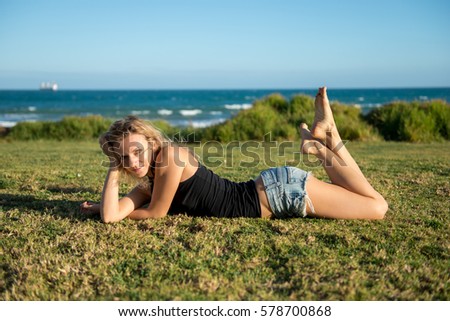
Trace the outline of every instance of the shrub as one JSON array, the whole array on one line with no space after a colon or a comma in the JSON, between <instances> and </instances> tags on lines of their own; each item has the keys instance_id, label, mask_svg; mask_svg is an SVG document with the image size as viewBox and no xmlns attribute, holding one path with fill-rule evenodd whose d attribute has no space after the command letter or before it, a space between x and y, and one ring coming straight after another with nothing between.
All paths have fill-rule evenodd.
<instances>
[{"instance_id":1,"label":"shrub","mask_svg":"<svg viewBox=\"0 0 450 321\"><path fill-rule=\"evenodd\" d=\"M202 140L211 140L223 142L227 142L235 140L255 140L259 141L270 138L266 134L270 133L272 139L285 138L294 139L296 135L296 130L289 123L286 113L289 105L287 101L279 95L271 95L265 99L255 102L251 109L241 111L234 117L221 124L218 124L205 129L200 133Z\"/></svg>"},{"instance_id":2,"label":"shrub","mask_svg":"<svg viewBox=\"0 0 450 321\"><path fill-rule=\"evenodd\" d=\"M21 122L12 127L7 137L18 140L33 140L40 139L44 133L48 132L48 128L51 122Z\"/></svg>"},{"instance_id":3,"label":"shrub","mask_svg":"<svg viewBox=\"0 0 450 321\"><path fill-rule=\"evenodd\" d=\"M290 106L289 102L280 94L279 93L275 93L266 97L259 101L254 102L256 105L261 104L267 105L272 107L273 108L277 111L284 114L288 113Z\"/></svg>"},{"instance_id":4,"label":"shrub","mask_svg":"<svg viewBox=\"0 0 450 321\"><path fill-rule=\"evenodd\" d=\"M450 138L450 105L444 101L440 100L434 100L429 103L429 109L430 113L435 120L436 127L439 133L444 139L449 140Z\"/></svg>"},{"instance_id":5,"label":"shrub","mask_svg":"<svg viewBox=\"0 0 450 321\"><path fill-rule=\"evenodd\" d=\"M12 139L23 140L49 139L54 140L79 140L96 138L109 127L111 121L98 116L80 117L69 116L64 118L60 121L56 122L47 121L39 122L22 122L13 127L8 137Z\"/></svg>"},{"instance_id":6,"label":"shrub","mask_svg":"<svg viewBox=\"0 0 450 321\"><path fill-rule=\"evenodd\" d=\"M288 118L283 114L277 111L274 107L263 102L264 103L256 103L253 108L242 112L239 116L232 120L234 132L237 140L262 140L263 138L268 139L266 134L271 133L272 139L283 138L287 138L294 139L296 133L295 129L289 126Z\"/></svg>"},{"instance_id":7,"label":"shrub","mask_svg":"<svg viewBox=\"0 0 450 321\"><path fill-rule=\"evenodd\" d=\"M339 104L340 103L332 103L332 108L336 124L336 125L339 130L340 135L343 140L375 141L381 140L381 138L376 129L365 121L363 117L359 108L351 106Z\"/></svg>"},{"instance_id":8,"label":"shrub","mask_svg":"<svg viewBox=\"0 0 450 321\"><path fill-rule=\"evenodd\" d=\"M273 94L255 102L251 109L239 112L236 116L224 123L213 126L202 131L197 137L201 136L202 140L213 140L223 142L228 142L234 140L262 140L266 134L270 132L272 139L287 139L292 140L299 139L298 130L300 123L305 122L311 126L313 122L315 111L313 98L305 95L297 95L292 97L290 101L278 94ZM332 107L337 125L340 131L342 139L349 140L378 140L380 138L375 129L363 120L360 109L336 103L332 103Z\"/></svg>"},{"instance_id":9,"label":"shrub","mask_svg":"<svg viewBox=\"0 0 450 321\"><path fill-rule=\"evenodd\" d=\"M73 116L68 116L59 121L53 122L49 121L33 122L20 122L13 127L7 137L14 140L35 140L39 139L60 140L75 140L96 139L103 133L107 131L113 120L104 118L100 116L77 117ZM176 128L171 126L166 122L162 120L156 120L151 122L154 126L163 131L169 138L177 132Z\"/></svg>"},{"instance_id":10,"label":"shrub","mask_svg":"<svg viewBox=\"0 0 450 321\"><path fill-rule=\"evenodd\" d=\"M314 104L314 100L310 97L305 95L295 95L290 100L288 112L287 116L289 119L290 123L296 126L303 122L311 125L313 123L315 110Z\"/></svg>"},{"instance_id":11,"label":"shrub","mask_svg":"<svg viewBox=\"0 0 450 321\"><path fill-rule=\"evenodd\" d=\"M395 102L384 106L369 113L366 118L368 122L374 125L385 139L390 140L416 142L424 142L437 141L449 139L450 117L450 107L445 101L436 100L429 102L414 102L410 103L402 102Z\"/></svg>"},{"instance_id":12,"label":"shrub","mask_svg":"<svg viewBox=\"0 0 450 321\"><path fill-rule=\"evenodd\" d=\"M375 129L366 122L364 121L359 108L341 104L337 102L331 102L331 106L337 127L343 140L358 140L362 141L379 140L380 138ZM291 99L288 117L292 126L296 127L303 122L311 126L314 120L315 110L314 101L312 97L301 95L296 95Z\"/></svg>"}]
</instances>

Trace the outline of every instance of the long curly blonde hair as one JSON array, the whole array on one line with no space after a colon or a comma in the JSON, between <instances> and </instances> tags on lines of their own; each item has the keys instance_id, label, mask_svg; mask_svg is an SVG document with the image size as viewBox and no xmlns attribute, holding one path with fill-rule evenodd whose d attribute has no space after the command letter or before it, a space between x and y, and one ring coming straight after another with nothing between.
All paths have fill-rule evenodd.
<instances>
[{"instance_id":1,"label":"long curly blonde hair","mask_svg":"<svg viewBox=\"0 0 450 321\"><path fill-rule=\"evenodd\" d=\"M103 133L99 138L100 146L105 153L105 148L114 147L131 134L142 134L150 144L159 148L163 147L163 145L171 142L170 139L165 136L165 134L148 121L146 121L130 115L120 120L115 121L109 128L107 132ZM113 153L107 157L114 158L122 177L129 183L139 183L144 188L148 187L148 185L153 183L152 179L147 180L137 179L128 172L125 169L121 160L117 158L117 154Z\"/></svg>"}]
</instances>

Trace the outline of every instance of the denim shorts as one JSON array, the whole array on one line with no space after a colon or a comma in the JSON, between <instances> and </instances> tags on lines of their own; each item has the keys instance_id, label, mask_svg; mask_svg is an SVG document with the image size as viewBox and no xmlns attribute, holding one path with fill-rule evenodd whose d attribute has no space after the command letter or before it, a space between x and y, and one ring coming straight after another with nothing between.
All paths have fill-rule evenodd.
<instances>
[{"instance_id":1,"label":"denim shorts","mask_svg":"<svg viewBox=\"0 0 450 321\"><path fill-rule=\"evenodd\" d=\"M285 218L304 217L307 215L306 210L306 201L308 203L313 212L314 212L312 204L306 192L306 182L310 174L311 173L294 167L283 166L283 167L270 168L261 172L261 177L263 182L270 207L274 218Z\"/></svg>"}]
</instances>

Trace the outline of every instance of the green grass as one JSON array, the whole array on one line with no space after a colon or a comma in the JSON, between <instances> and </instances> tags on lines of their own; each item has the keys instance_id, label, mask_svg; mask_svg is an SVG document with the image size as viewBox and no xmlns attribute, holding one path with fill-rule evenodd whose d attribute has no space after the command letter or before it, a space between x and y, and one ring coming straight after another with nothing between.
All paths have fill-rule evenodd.
<instances>
[{"instance_id":1,"label":"green grass","mask_svg":"<svg viewBox=\"0 0 450 321\"><path fill-rule=\"evenodd\" d=\"M105 225L96 217L78 214L78 205L85 200L99 200L106 169L100 166L103 157L96 142L0 142L2 160L0 164L1 267L0 300L315 300L450 300L449 273L450 143L415 144L386 142L352 143L347 144L370 181L386 198L391 206L385 220L372 222L311 219L278 220L195 218L177 214L160 220L134 221L126 220L117 224ZM219 175L236 180L248 180L266 167L262 164L254 168L214 168ZM325 178L323 169L313 169L316 177ZM278 164L289 163L289 156L277 158ZM236 161L243 159L238 155Z\"/></svg>"}]
</instances>

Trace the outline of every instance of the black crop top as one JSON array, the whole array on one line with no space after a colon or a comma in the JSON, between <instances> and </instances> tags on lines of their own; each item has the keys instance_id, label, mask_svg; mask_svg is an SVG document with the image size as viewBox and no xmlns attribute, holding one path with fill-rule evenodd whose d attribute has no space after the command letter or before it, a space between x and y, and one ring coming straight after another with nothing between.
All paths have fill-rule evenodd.
<instances>
[{"instance_id":1,"label":"black crop top","mask_svg":"<svg viewBox=\"0 0 450 321\"><path fill-rule=\"evenodd\" d=\"M185 213L192 216L238 217L261 217L261 211L259 199L256 189L256 183L252 180L238 183L222 178L199 163L199 167L193 176L186 180L180 183L173 200L169 212L172 213Z\"/></svg>"}]
</instances>

